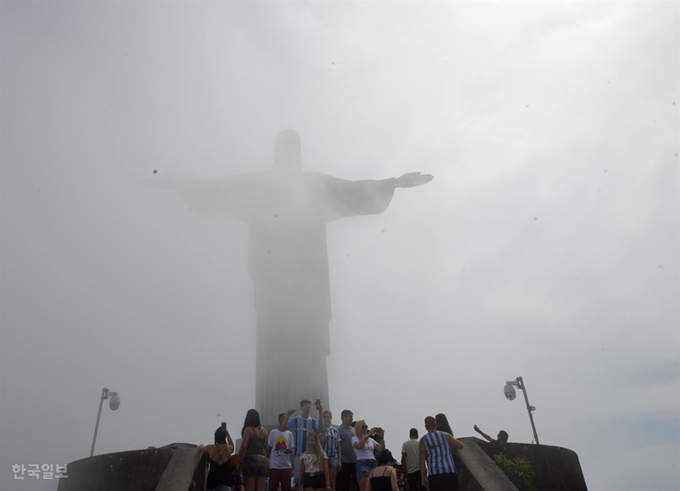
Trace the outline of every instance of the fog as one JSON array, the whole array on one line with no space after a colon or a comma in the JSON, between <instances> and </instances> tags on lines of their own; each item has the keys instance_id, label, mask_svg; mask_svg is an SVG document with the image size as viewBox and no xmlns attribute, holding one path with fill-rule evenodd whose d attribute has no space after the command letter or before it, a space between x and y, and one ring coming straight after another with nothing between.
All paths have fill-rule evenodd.
<instances>
[{"instance_id":1,"label":"fog","mask_svg":"<svg viewBox=\"0 0 680 491\"><path fill-rule=\"evenodd\" d=\"M473 424L493 435L503 428L514 442L532 442L531 426L521 398L506 401L503 384L521 375L526 383L540 442L577 451L590 490L671 490L680 487L680 313L678 135L679 12L677 3L667 2L432 3L0 2L1 267L0 344L0 490L56 490L57 481L13 480L12 464L61 464L89 456L102 387L119 392L120 409L103 408L95 454L179 443L210 443L221 420L238 434L247 410L256 404L256 296L249 264L252 228L236 216L196 213L180 193L153 189L152 181L210 182L272 170L277 134L288 127L300 133L302 170L349 181L390 179L415 171L435 176L427 185L397 190L383 213L338 218L325 225L331 320L327 323L329 400L336 424L343 408L385 430L386 447L397 453L411 426L422 429L424 416L445 412L457 437L474 435Z\"/></svg>"}]
</instances>

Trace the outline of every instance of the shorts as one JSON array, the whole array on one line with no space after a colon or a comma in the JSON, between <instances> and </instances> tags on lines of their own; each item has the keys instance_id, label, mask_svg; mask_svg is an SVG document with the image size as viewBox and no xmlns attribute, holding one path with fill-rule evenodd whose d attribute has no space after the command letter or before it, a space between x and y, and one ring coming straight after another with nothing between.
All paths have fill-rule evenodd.
<instances>
[{"instance_id":1,"label":"shorts","mask_svg":"<svg viewBox=\"0 0 680 491\"><path fill-rule=\"evenodd\" d=\"M313 488L314 489L322 489L326 488L326 481L325 477L323 473L308 474L306 473L303 478L303 489Z\"/></svg>"},{"instance_id":2,"label":"shorts","mask_svg":"<svg viewBox=\"0 0 680 491\"><path fill-rule=\"evenodd\" d=\"M374 460L358 460L356 464L356 476L358 481L363 478L367 478L371 471L377 467L377 462Z\"/></svg>"},{"instance_id":3,"label":"shorts","mask_svg":"<svg viewBox=\"0 0 680 491\"><path fill-rule=\"evenodd\" d=\"M339 461L338 457L329 457L328 459L328 463L329 469L337 469Z\"/></svg>"},{"instance_id":4,"label":"shorts","mask_svg":"<svg viewBox=\"0 0 680 491\"><path fill-rule=\"evenodd\" d=\"M263 455L261 460L259 455L255 458L251 457L246 457L243 464L243 474L244 478L266 478L268 475L269 465L268 460Z\"/></svg>"}]
</instances>

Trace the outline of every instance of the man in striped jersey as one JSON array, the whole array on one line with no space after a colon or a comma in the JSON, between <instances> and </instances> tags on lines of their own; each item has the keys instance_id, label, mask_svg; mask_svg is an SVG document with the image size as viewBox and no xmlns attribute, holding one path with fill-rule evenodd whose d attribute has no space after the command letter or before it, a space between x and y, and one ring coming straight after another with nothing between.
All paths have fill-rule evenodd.
<instances>
[{"instance_id":1,"label":"man in striped jersey","mask_svg":"<svg viewBox=\"0 0 680 491\"><path fill-rule=\"evenodd\" d=\"M422 485L432 491L458 491L458 476L451 452L452 448L463 449L463 444L451 435L437 430L437 424L434 417L428 416L425 420L425 427L428 433L422 437L419 443L419 451L420 467L422 478Z\"/></svg>"},{"instance_id":2,"label":"man in striped jersey","mask_svg":"<svg viewBox=\"0 0 680 491\"><path fill-rule=\"evenodd\" d=\"M291 431L295 440L295 455L293 461L293 476L296 480L299 473L300 457L307 449L307 438L310 433L320 433L319 421L310 416L312 402L304 398L300 403L300 416L290 417L297 411L293 409L287 412L285 417L280 421L279 428L280 431ZM320 407L320 402L318 399L316 405L318 410Z\"/></svg>"},{"instance_id":3,"label":"man in striped jersey","mask_svg":"<svg viewBox=\"0 0 680 491\"><path fill-rule=\"evenodd\" d=\"M337 475L338 471L342 466L341 437L337 429L332 426L332 412L329 410L323 410L319 405L320 417L322 424L322 431L319 438L323 449L328 457L329 474L331 486L331 491L335 491Z\"/></svg>"}]
</instances>

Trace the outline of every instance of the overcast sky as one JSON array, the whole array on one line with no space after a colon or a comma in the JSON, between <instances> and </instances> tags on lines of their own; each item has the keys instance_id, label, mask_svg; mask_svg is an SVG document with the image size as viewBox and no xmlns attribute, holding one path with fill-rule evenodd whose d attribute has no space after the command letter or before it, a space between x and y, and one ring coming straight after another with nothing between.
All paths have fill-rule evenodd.
<instances>
[{"instance_id":1,"label":"overcast sky","mask_svg":"<svg viewBox=\"0 0 680 491\"><path fill-rule=\"evenodd\" d=\"M531 429L523 401L503 398L504 381L524 376L541 443L577 451L590 491L674 490L680 487L680 282L678 94L680 12L676 2L330 3L0 2L1 269L0 416L0 490L54 490L56 482L14 481L10 464L66 463L88 456L102 387L120 392L120 410L103 409L96 454L178 442L209 443L221 420L237 434L255 397L253 291L247 269L247 227L228 218L195 217L176 194L145 189L140 183L154 172L178 179L212 179L271 168L275 135L290 127L301 133L303 168L347 179L382 179L417 170L436 176L427 186L398 190L385 214L333 221L327 228L333 312L329 363L330 403L337 423L342 408L386 429L386 445L397 453L411 426L422 428L425 415L446 412L456 436L472 436L474 423L491 435L504 428L512 441L531 442Z\"/></svg>"}]
</instances>

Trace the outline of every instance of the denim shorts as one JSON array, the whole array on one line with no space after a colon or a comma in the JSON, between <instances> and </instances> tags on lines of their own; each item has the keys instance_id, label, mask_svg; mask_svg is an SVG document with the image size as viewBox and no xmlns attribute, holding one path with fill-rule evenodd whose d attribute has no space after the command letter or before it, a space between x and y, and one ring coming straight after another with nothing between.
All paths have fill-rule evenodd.
<instances>
[{"instance_id":1,"label":"denim shorts","mask_svg":"<svg viewBox=\"0 0 680 491\"><path fill-rule=\"evenodd\" d=\"M337 456L335 457L329 457L328 459L328 463L329 469L337 469L339 460Z\"/></svg>"},{"instance_id":2,"label":"denim shorts","mask_svg":"<svg viewBox=\"0 0 680 491\"><path fill-rule=\"evenodd\" d=\"M357 480L368 477L371 471L377 467L377 462L374 460L358 460L356 464L356 472Z\"/></svg>"},{"instance_id":3,"label":"denim shorts","mask_svg":"<svg viewBox=\"0 0 680 491\"><path fill-rule=\"evenodd\" d=\"M254 458L246 457L243 464L243 474L244 478L266 478L268 475L269 466L268 461L266 457L260 458L256 457L262 457L258 455Z\"/></svg>"}]
</instances>

